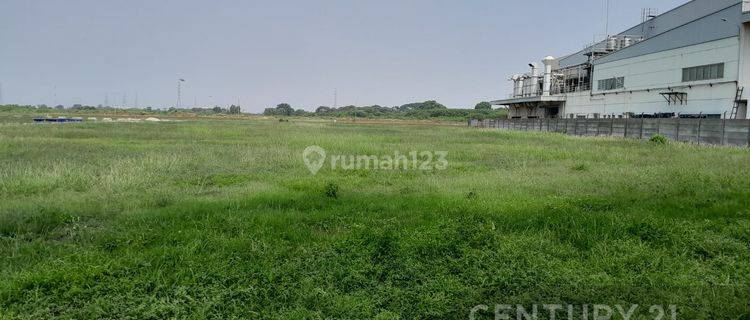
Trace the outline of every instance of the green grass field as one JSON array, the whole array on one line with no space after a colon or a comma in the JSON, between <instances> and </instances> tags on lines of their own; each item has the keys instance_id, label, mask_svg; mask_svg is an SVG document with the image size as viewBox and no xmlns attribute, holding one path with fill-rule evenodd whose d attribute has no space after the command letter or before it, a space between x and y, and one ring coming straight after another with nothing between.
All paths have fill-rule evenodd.
<instances>
[{"instance_id":1,"label":"green grass field","mask_svg":"<svg viewBox=\"0 0 750 320\"><path fill-rule=\"evenodd\" d=\"M713 318L749 319L750 305L750 150L675 144L659 145L643 141L573 137L541 133L514 133L446 126L354 125L303 122L209 121L201 122L81 124L56 125L0 124L0 318L278 318L420 319L467 318L473 306L503 304L602 304L677 305L680 319ZM413 151L448 151L449 169L442 171L323 170L313 177L302 162L302 150L309 145L319 145L332 154L388 154ZM336 198L325 195L330 185L339 186ZM654 318L644 310L637 318Z\"/></svg>"}]
</instances>

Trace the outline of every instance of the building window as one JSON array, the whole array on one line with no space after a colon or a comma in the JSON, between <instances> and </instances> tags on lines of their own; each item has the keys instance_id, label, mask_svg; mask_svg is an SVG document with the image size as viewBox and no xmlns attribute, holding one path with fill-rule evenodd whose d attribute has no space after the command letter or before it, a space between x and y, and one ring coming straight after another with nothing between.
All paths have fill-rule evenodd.
<instances>
[{"instance_id":1,"label":"building window","mask_svg":"<svg viewBox=\"0 0 750 320\"><path fill-rule=\"evenodd\" d=\"M682 81L685 82L701 81L705 80L720 79L724 77L724 71L725 63L718 63L720 64L715 64L684 68L683 69Z\"/></svg>"},{"instance_id":2,"label":"building window","mask_svg":"<svg viewBox=\"0 0 750 320\"><path fill-rule=\"evenodd\" d=\"M609 90L621 89L624 88L624 77L616 77L614 78L598 80L598 90L602 91Z\"/></svg>"}]
</instances>

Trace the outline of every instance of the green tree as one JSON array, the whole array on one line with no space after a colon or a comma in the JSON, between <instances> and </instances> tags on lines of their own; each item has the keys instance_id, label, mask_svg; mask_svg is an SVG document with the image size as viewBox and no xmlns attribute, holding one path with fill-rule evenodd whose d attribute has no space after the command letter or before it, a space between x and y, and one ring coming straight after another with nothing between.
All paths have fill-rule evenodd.
<instances>
[{"instance_id":1,"label":"green tree","mask_svg":"<svg viewBox=\"0 0 750 320\"><path fill-rule=\"evenodd\" d=\"M241 112L241 107L238 105L231 105L229 108L229 114L240 114Z\"/></svg>"},{"instance_id":2,"label":"green tree","mask_svg":"<svg viewBox=\"0 0 750 320\"><path fill-rule=\"evenodd\" d=\"M267 116L275 116L276 114L276 108L265 108L263 114Z\"/></svg>"},{"instance_id":3,"label":"green tree","mask_svg":"<svg viewBox=\"0 0 750 320\"><path fill-rule=\"evenodd\" d=\"M447 107L433 100L431 100L423 102L420 109L430 110L435 109L447 109Z\"/></svg>"},{"instance_id":4,"label":"green tree","mask_svg":"<svg viewBox=\"0 0 750 320\"><path fill-rule=\"evenodd\" d=\"M320 115L328 113L332 111L333 110L329 107L325 106L319 106L315 111L315 113Z\"/></svg>"},{"instance_id":5,"label":"green tree","mask_svg":"<svg viewBox=\"0 0 750 320\"><path fill-rule=\"evenodd\" d=\"M447 107L433 100L429 100L424 102L412 103L406 104L396 108L401 111L418 110L424 110L443 109L447 109Z\"/></svg>"},{"instance_id":6,"label":"green tree","mask_svg":"<svg viewBox=\"0 0 750 320\"><path fill-rule=\"evenodd\" d=\"M276 110L276 115L289 116L290 116L294 113L294 109L288 104L286 103L282 103L277 105Z\"/></svg>"},{"instance_id":7,"label":"green tree","mask_svg":"<svg viewBox=\"0 0 750 320\"><path fill-rule=\"evenodd\" d=\"M488 102L487 102L484 101L477 104L476 103L475 110L492 110L492 105Z\"/></svg>"}]
</instances>

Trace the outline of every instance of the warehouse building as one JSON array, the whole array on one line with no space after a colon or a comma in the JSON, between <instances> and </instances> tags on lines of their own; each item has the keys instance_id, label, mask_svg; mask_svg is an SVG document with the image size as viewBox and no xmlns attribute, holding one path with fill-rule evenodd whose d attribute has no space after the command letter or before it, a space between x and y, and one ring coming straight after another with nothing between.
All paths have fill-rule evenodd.
<instances>
[{"instance_id":1,"label":"warehouse building","mask_svg":"<svg viewBox=\"0 0 750 320\"><path fill-rule=\"evenodd\" d=\"M510 118L622 118L645 117L721 118L742 119L748 118L746 93L744 89L750 82L750 0L694 0L660 15L644 9L642 23L587 47L583 50L560 58L546 57L539 63L529 63L530 72L509 77L513 84L512 94L506 99L491 102L508 108Z\"/></svg>"}]
</instances>

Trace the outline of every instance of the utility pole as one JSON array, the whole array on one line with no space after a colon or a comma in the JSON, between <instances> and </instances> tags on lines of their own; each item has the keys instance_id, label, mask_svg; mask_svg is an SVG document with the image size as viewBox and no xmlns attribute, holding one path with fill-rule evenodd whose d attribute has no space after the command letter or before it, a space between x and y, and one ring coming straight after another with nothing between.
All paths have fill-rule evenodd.
<instances>
[{"instance_id":1,"label":"utility pole","mask_svg":"<svg viewBox=\"0 0 750 320\"><path fill-rule=\"evenodd\" d=\"M105 92L105 96L104 107L109 107L109 101L108 92Z\"/></svg>"},{"instance_id":2,"label":"utility pole","mask_svg":"<svg viewBox=\"0 0 750 320\"><path fill-rule=\"evenodd\" d=\"M2 83L0 81L0 105L4 104L3 103L2 87Z\"/></svg>"},{"instance_id":3,"label":"utility pole","mask_svg":"<svg viewBox=\"0 0 750 320\"><path fill-rule=\"evenodd\" d=\"M606 0L606 9L605 28L605 35L608 39L609 35L608 31L609 23L610 5L610 0Z\"/></svg>"},{"instance_id":4,"label":"utility pole","mask_svg":"<svg viewBox=\"0 0 750 320\"><path fill-rule=\"evenodd\" d=\"M138 94L136 91L135 96L135 100L134 105L135 103L135 108L138 109L139 107L138 98Z\"/></svg>"},{"instance_id":5,"label":"utility pole","mask_svg":"<svg viewBox=\"0 0 750 320\"><path fill-rule=\"evenodd\" d=\"M180 109L182 104L181 91L181 83L186 81L184 79L180 78L177 82L177 109Z\"/></svg>"},{"instance_id":6,"label":"utility pole","mask_svg":"<svg viewBox=\"0 0 750 320\"><path fill-rule=\"evenodd\" d=\"M334 108L337 108L337 89L334 89Z\"/></svg>"}]
</instances>

